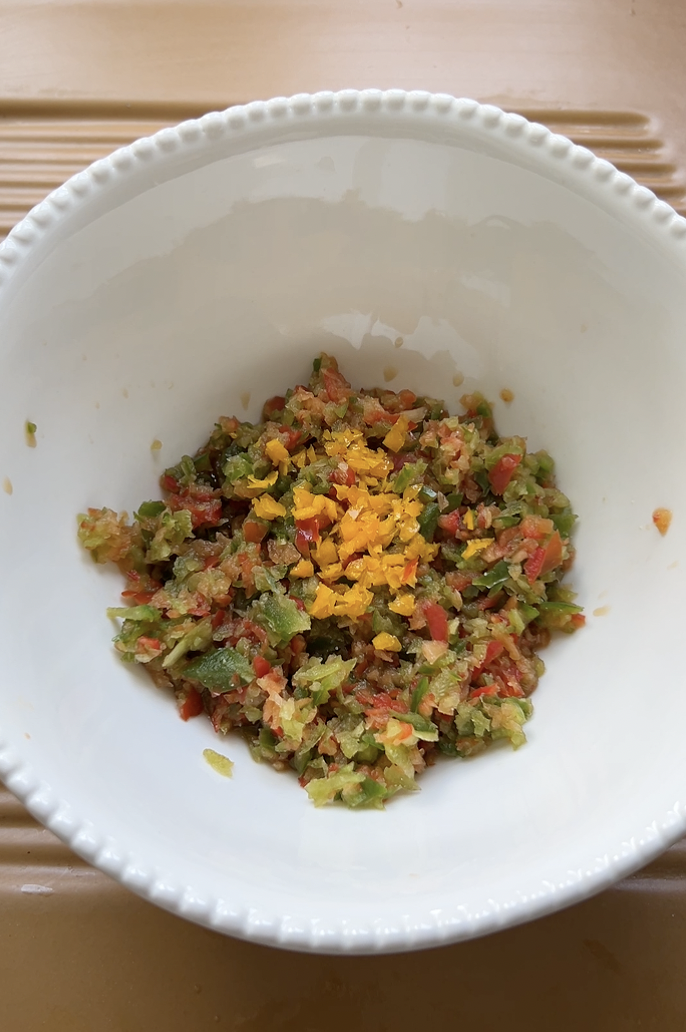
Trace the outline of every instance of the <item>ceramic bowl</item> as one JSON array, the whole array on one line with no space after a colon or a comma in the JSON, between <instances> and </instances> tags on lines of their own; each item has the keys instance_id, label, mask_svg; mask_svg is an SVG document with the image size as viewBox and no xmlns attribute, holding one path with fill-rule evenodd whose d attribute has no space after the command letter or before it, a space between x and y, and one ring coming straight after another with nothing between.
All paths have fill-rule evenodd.
<instances>
[{"instance_id":1,"label":"ceramic bowl","mask_svg":"<svg viewBox=\"0 0 686 1032\"><path fill-rule=\"evenodd\" d=\"M93 864L160 906L225 933L298 950L369 953L429 947L494 931L587 897L646 862L686 830L686 695L681 658L683 571L686 554L686 439L681 418L686 387L686 223L645 189L587 151L511 113L442 95L366 90L278 99L207 115L121 149L68 181L16 227L0 250L0 538L1 606L0 774L36 817ZM477 386L494 400L500 432L521 434L556 457L559 481L580 516L572 581L588 614L587 628L550 646L525 747L437 765L420 778L421 792L393 799L384 812L313 807L293 777L253 763L239 735L220 746L236 762L232 781L216 776L201 754L218 743L208 721L181 722L173 701L116 659L105 609L119 600L119 574L95 566L76 544L76 514L92 504L128 510L157 493L160 470L202 443L219 414L258 418L262 400L307 377L312 356L322 349L335 354L355 387L388 384L442 397L455 412L461 392ZM662 538L650 519L658 505L675 513L670 531ZM25 421L37 423L36 448L26 447ZM497 400L503 387L515 393L509 406Z\"/></svg>"}]
</instances>

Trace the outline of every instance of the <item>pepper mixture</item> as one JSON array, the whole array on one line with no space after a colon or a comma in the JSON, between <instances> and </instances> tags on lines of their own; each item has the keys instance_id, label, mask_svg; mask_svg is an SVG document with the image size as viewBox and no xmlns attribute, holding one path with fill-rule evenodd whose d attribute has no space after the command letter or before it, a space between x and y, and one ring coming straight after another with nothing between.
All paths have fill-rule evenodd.
<instances>
[{"instance_id":1,"label":"pepper mixture","mask_svg":"<svg viewBox=\"0 0 686 1032\"><path fill-rule=\"evenodd\" d=\"M256 760L294 770L316 806L339 799L350 807L379 806L400 790L415 790L417 775L438 756L471 757L502 738L516 748L525 741L523 725L533 712L530 697L544 668L538 653L554 630L572 632L585 620L562 578L574 559L570 536L576 517L555 482L553 461L545 451L529 453L523 437L498 438L490 404L478 393L463 396L464 415L450 417L441 401L402 390L353 390L330 355L316 357L310 381L266 402L259 425L222 416L200 451L166 470L160 481L166 499L143 502L132 520L105 507L79 516L79 538L98 563L115 562L126 578L125 605L107 612L123 621L114 643L123 660L143 664L158 686L173 690L183 720L206 712L218 734L241 728Z\"/></svg>"}]
</instances>

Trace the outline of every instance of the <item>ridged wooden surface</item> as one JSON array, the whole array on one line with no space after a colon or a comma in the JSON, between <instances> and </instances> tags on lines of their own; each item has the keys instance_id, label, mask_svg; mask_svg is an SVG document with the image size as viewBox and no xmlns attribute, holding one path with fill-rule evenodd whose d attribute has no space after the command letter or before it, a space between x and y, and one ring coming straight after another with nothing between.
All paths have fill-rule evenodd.
<instances>
[{"instance_id":1,"label":"ridged wooden surface","mask_svg":"<svg viewBox=\"0 0 686 1032\"><path fill-rule=\"evenodd\" d=\"M686 993L683 976L686 934L686 839L610 890L562 912L489 938L417 954L380 958L303 957L238 942L194 926L141 901L83 861L37 823L7 790L0 787L0 1032L146 1032L150 1027L169 1032L193 1032L223 1028L236 1032L398 1032L463 1027L485 1032L506 1027L514 1032L679 1032L686 1027ZM0 100L0 237L54 187L95 159L134 139L202 111L186 104L141 108L124 118L115 111L98 115L53 105L51 116L3 107ZM536 110L519 105L517 109L607 158L684 213L686 209L685 177L657 121L631 111Z\"/></svg>"},{"instance_id":2,"label":"ridged wooden surface","mask_svg":"<svg viewBox=\"0 0 686 1032\"><path fill-rule=\"evenodd\" d=\"M188 109L171 107L165 112L156 112L156 117L118 118L0 116L0 233L1 237L51 190L92 162L110 153L116 148L187 117ZM675 162L665 157L665 145L656 126L645 115L629 112L578 111L554 112L532 109L520 109L521 113L586 146L636 179L682 213L686 210L686 180Z\"/></svg>"}]
</instances>

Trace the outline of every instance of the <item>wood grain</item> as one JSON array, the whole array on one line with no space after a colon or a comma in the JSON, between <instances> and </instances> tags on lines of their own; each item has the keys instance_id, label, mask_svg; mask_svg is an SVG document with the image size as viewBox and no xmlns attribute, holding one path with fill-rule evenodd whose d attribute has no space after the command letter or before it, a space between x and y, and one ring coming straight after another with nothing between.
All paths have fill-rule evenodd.
<instances>
[{"instance_id":1,"label":"wood grain","mask_svg":"<svg viewBox=\"0 0 686 1032\"><path fill-rule=\"evenodd\" d=\"M189 107L172 105L133 117L109 113L96 119L91 111L81 116L20 116L4 113L0 103L0 237L6 235L14 224L53 189L92 162L111 153L116 148L188 117ZM666 146L655 123L637 112L576 110L560 111L520 107L521 113L586 146L638 180L680 211L684 211L686 186L683 172L675 162L665 159Z\"/></svg>"},{"instance_id":2,"label":"wood grain","mask_svg":"<svg viewBox=\"0 0 686 1032\"><path fill-rule=\"evenodd\" d=\"M0 0L0 235L64 178L124 143L184 118L252 99L352 86L420 88L476 97L529 115L589 146L684 211L686 158L686 4L679 0L282 0ZM686 846L683 842L613 889L550 917L474 942L404 956L372 958L302 957L231 940L173 917L132 895L76 857L36 823L8 792L0 790L0 954L1 1028L10 1032L148 1032L203 1032L221 1028L237 1032L373 1032L409 1032L426 1027L537 1032L674 1032L686 1028L684 973L686 930Z\"/></svg>"}]
</instances>

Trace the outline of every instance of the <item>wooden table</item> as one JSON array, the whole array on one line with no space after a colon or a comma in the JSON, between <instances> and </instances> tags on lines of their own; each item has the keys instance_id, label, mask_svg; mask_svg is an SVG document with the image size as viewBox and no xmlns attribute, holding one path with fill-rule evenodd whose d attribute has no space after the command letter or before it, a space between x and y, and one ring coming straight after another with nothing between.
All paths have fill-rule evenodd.
<instances>
[{"instance_id":1,"label":"wooden table","mask_svg":"<svg viewBox=\"0 0 686 1032\"><path fill-rule=\"evenodd\" d=\"M422 88L478 97L533 116L597 150L682 210L686 210L686 65L686 4L667 0L261 0L198 2L183 0L0 2L0 235L62 179L120 144L184 117L249 99L349 86ZM417 954L380 958L305 957L237 942L185 923L138 899L78 859L30 818L9 793L0 791L0 1027L8 1032L148 1032L193 1032L220 1027L237 1032L372 1032L407 1032L416 1028L525 1029L531 1032L677 1031L686 1028L686 845L677 845L647 869L593 899L555 915L485 939Z\"/></svg>"}]
</instances>

